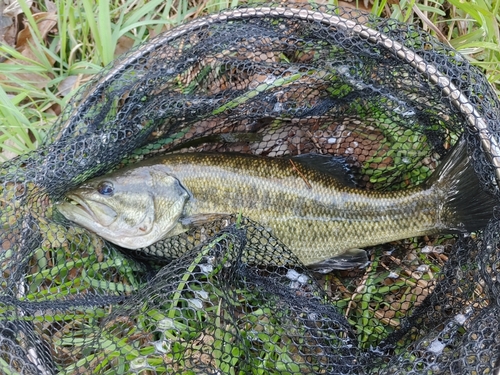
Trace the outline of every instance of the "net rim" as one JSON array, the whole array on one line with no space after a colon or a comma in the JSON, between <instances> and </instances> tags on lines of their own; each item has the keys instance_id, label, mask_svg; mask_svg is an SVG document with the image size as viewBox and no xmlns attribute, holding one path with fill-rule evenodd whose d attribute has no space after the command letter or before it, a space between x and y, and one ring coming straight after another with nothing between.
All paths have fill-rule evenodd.
<instances>
[{"instance_id":1,"label":"net rim","mask_svg":"<svg viewBox=\"0 0 500 375\"><path fill-rule=\"evenodd\" d=\"M413 67L433 84L439 87L445 98L449 98L452 104L466 119L470 128L478 134L480 142L495 170L495 178L500 186L500 144L492 135L484 118L477 110L464 93L459 90L455 84L434 65L426 61L419 55L407 47L376 30L352 20L320 11L290 7L261 6L230 9L199 18L156 36L129 55L117 66L108 71L103 77L93 84L93 88L89 90L63 126L56 140L61 138L66 131L71 128L72 118L78 118L77 114L82 112L90 105L92 97L96 95L131 65L141 58L175 39L195 30L219 23L246 19L267 17L297 19L318 22L346 31L352 32L361 38L384 48L395 56Z\"/></svg>"}]
</instances>

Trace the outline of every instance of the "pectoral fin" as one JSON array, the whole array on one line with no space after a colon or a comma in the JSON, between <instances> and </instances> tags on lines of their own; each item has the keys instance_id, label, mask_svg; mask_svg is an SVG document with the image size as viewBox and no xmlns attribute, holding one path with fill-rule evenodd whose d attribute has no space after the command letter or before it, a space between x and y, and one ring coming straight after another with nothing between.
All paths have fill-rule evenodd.
<instances>
[{"instance_id":1,"label":"pectoral fin","mask_svg":"<svg viewBox=\"0 0 500 375\"><path fill-rule=\"evenodd\" d=\"M185 217L180 219L181 224L187 227L194 227L212 223L217 220L220 220L226 218L230 218L230 214L218 213L206 213L202 214L198 214Z\"/></svg>"},{"instance_id":2,"label":"pectoral fin","mask_svg":"<svg viewBox=\"0 0 500 375\"><path fill-rule=\"evenodd\" d=\"M365 250L359 249L351 249L339 255L314 264L308 265L309 268L316 272L323 273L328 273L334 270L346 270L356 268L362 268L366 266L369 262L367 254Z\"/></svg>"}]
</instances>

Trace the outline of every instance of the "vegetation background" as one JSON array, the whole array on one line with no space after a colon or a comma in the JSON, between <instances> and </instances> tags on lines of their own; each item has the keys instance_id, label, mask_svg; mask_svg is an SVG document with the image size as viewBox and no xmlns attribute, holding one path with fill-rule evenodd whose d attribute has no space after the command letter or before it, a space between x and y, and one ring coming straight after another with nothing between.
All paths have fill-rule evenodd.
<instances>
[{"instance_id":1,"label":"vegetation background","mask_svg":"<svg viewBox=\"0 0 500 375\"><path fill-rule=\"evenodd\" d=\"M0 160L8 159L35 148L49 126L54 122L61 110L78 88L117 56L152 36L198 16L225 8L249 3L244 0L44 0L3 0L0 4ZM500 0L449 0L361 0L350 2L329 0L319 2L362 9L373 14L419 25L443 42L451 45L484 71L492 85L500 93Z\"/></svg>"}]
</instances>

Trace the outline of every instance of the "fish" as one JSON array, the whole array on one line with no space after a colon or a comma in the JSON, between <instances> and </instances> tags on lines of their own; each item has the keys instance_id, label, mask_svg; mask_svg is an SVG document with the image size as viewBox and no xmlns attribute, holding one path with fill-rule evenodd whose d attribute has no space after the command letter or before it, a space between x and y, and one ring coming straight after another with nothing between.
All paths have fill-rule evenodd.
<instances>
[{"instance_id":1,"label":"fish","mask_svg":"<svg viewBox=\"0 0 500 375\"><path fill-rule=\"evenodd\" d=\"M472 165L465 141L462 136L426 182L415 187L397 191L370 191L357 187L345 162L336 157L313 154L275 158L243 154L209 153L176 153L157 156L90 180L66 194L65 199L56 205L60 213L69 220L95 233L114 244L127 249L142 249L160 240L186 232L194 226L202 225L220 216L239 214L257 222L267 229L296 255L303 264L324 272L336 269L348 269L366 264L368 258L364 248L417 236L450 233L473 232L484 228L492 216L497 199L482 189Z\"/></svg>"}]
</instances>

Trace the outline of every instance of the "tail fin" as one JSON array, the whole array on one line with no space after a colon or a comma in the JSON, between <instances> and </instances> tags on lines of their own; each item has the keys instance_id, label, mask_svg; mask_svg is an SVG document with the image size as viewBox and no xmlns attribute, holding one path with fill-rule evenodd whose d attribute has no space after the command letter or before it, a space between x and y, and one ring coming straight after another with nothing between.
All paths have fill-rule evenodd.
<instances>
[{"instance_id":1,"label":"tail fin","mask_svg":"<svg viewBox=\"0 0 500 375\"><path fill-rule=\"evenodd\" d=\"M445 158L430 178L427 183L445 192L444 202L440 217L441 221L450 229L450 232L469 232L479 230L484 228L493 215L493 208L499 204L498 199L486 192L480 183L467 150L467 144L465 138L462 136L449 154Z\"/></svg>"}]
</instances>

